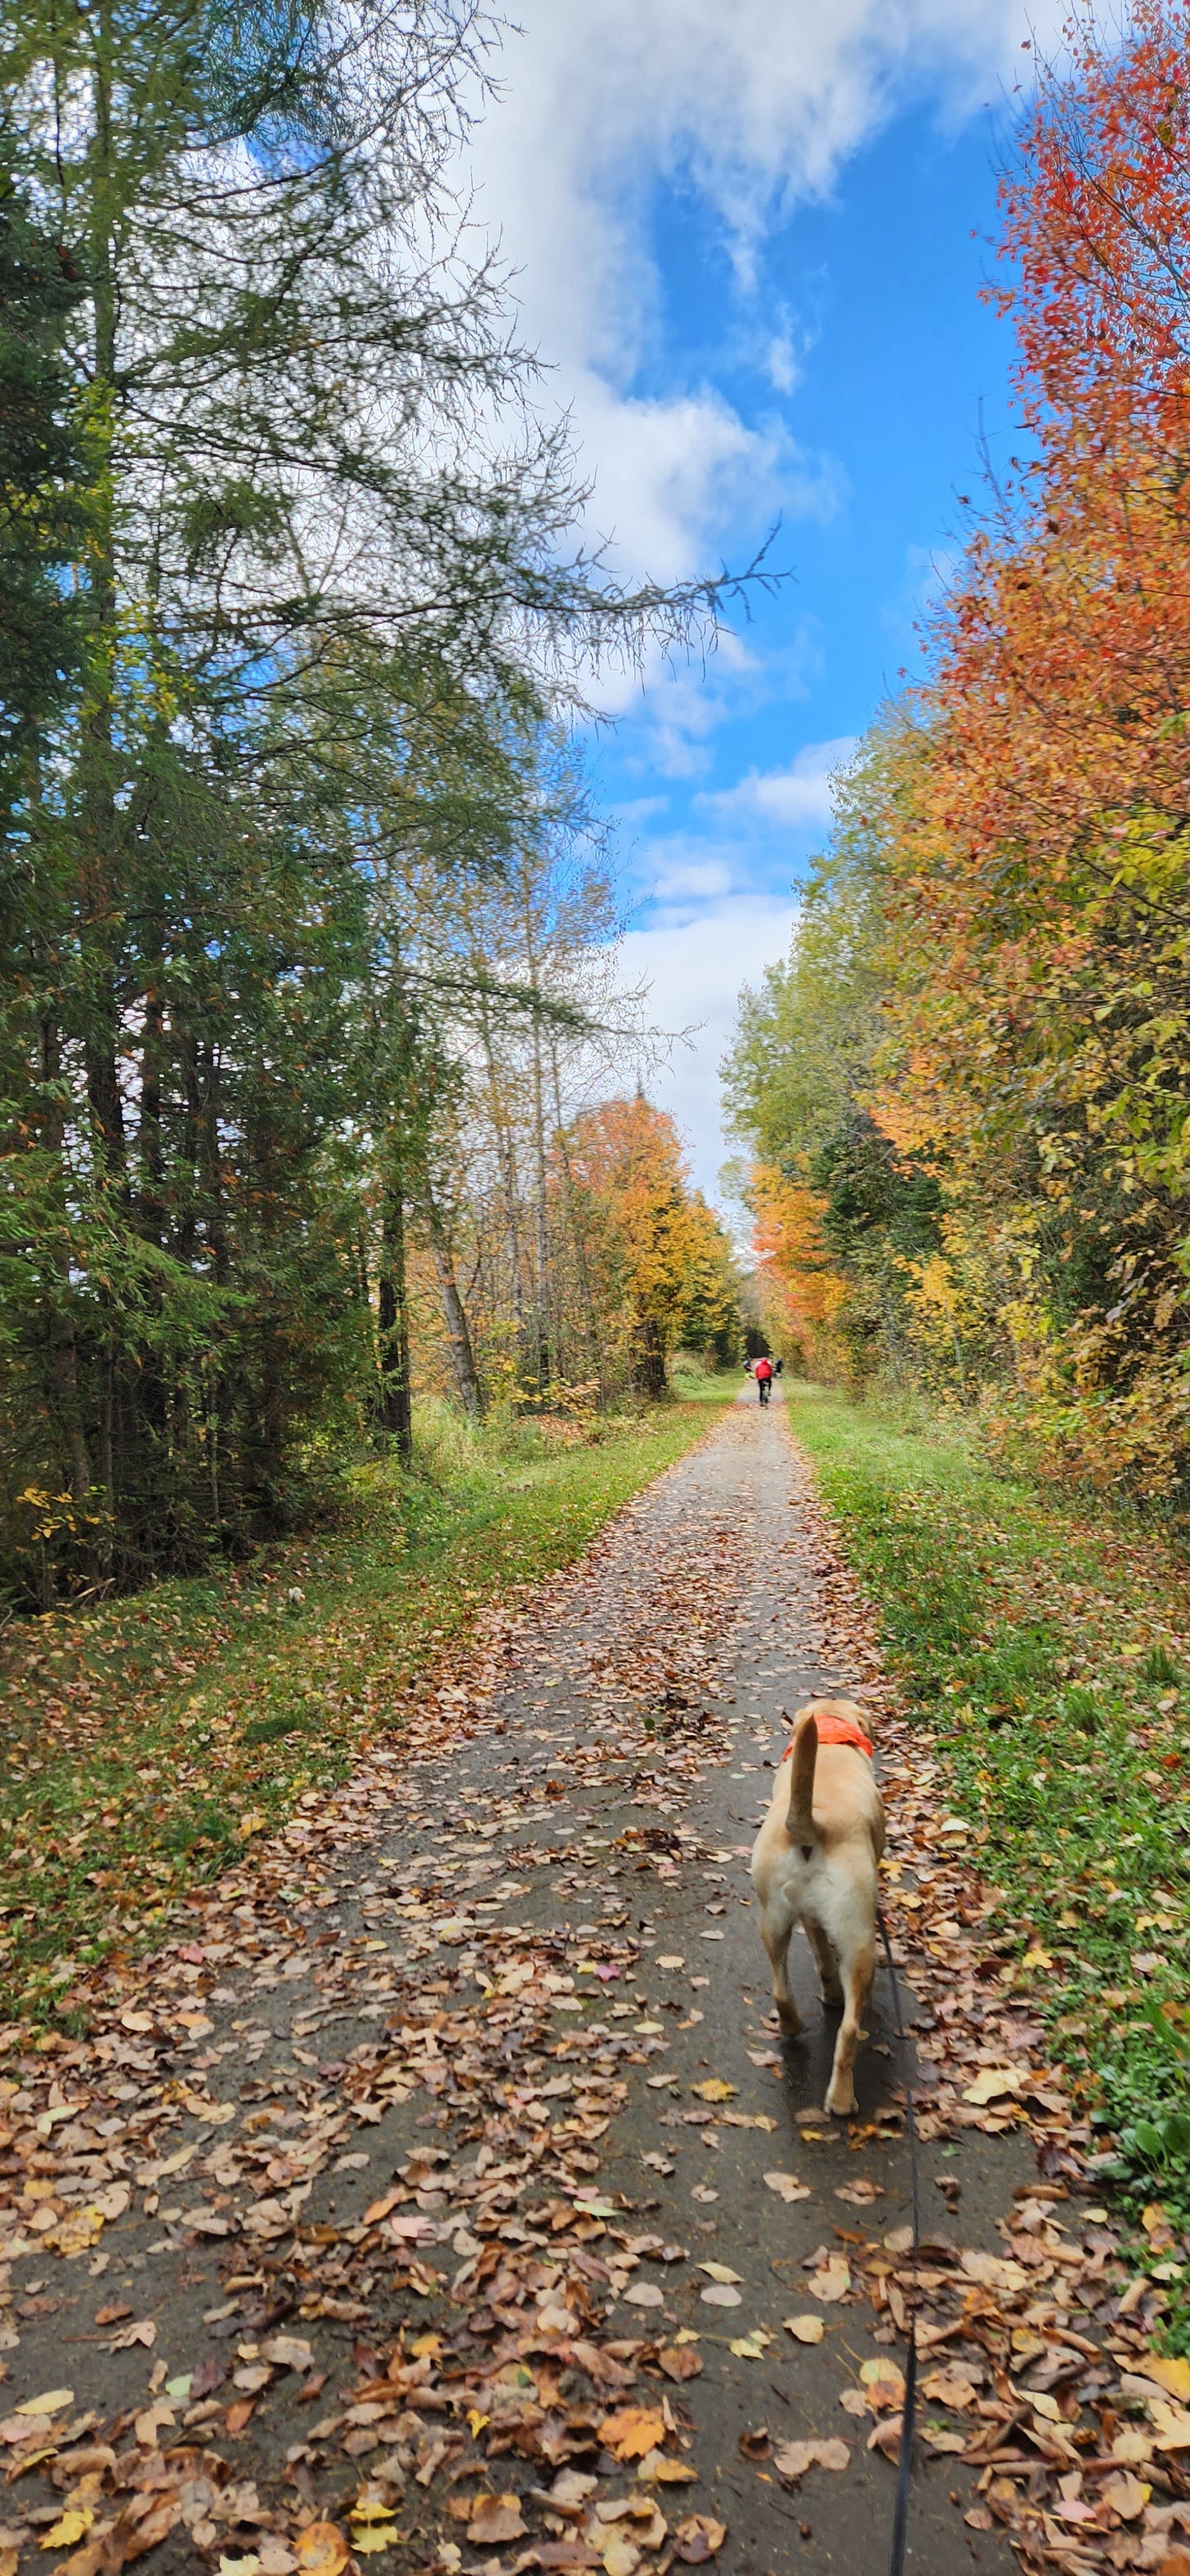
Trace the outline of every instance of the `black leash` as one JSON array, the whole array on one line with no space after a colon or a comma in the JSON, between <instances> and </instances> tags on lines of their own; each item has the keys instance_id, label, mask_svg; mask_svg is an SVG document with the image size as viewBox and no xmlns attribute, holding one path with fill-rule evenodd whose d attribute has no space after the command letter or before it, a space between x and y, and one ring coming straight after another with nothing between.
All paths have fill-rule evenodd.
<instances>
[{"instance_id":1,"label":"black leash","mask_svg":"<svg viewBox=\"0 0 1190 2576\"><path fill-rule=\"evenodd\" d=\"M921 2228L921 2217L918 2145L912 2087L906 2074L905 2081L906 2128L910 2162L913 2238L912 2248L913 2302L909 2314L908 2339L896 2493L888 2576L903 2576L906 2551L916 2405L917 2361L916 2316ZM891 1983L897 2039L907 2045L898 1981L883 1910L878 1909L877 1917Z\"/></svg>"}]
</instances>

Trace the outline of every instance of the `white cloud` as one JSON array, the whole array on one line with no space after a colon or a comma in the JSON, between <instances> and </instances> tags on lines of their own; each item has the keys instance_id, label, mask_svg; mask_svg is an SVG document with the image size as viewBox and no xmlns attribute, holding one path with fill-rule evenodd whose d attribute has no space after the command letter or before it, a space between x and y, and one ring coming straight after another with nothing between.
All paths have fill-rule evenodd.
<instances>
[{"instance_id":1,"label":"white cloud","mask_svg":"<svg viewBox=\"0 0 1190 2576\"><path fill-rule=\"evenodd\" d=\"M735 1028L739 992L745 982L757 982L764 965L787 951L796 913L789 899L744 893L701 909L693 919L631 931L623 943L622 963L629 982L647 981L652 990L648 1016L661 1028L690 1031L689 1042L674 1044L668 1063L645 1073L648 1095L673 1114L686 1143L696 1183L714 1199L719 1168L731 1148L722 1132L718 1066Z\"/></svg>"},{"instance_id":2,"label":"white cloud","mask_svg":"<svg viewBox=\"0 0 1190 2576\"><path fill-rule=\"evenodd\" d=\"M702 855L674 859L660 867L654 889L656 901L669 904L708 900L729 893L733 882L733 870L723 859Z\"/></svg>"},{"instance_id":3,"label":"white cloud","mask_svg":"<svg viewBox=\"0 0 1190 2576\"><path fill-rule=\"evenodd\" d=\"M855 737L844 736L802 748L786 769L765 773L753 771L729 790L696 798L697 805L721 822L749 819L793 829L826 827L832 818L832 781L856 749Z\"/></svg>"},{"instance_id":4,"label":"white cloud","mask_svg":"<svg viewBox=\"0 0 1190 2576\"><path fill-rule=\"evenodd\" d=\"M502 94L478 124L471 149L478 219L500 235L517 277L526 334L556 371L556 394L570 408L585 468L597 475L592 527L613 533L618 561L666 580L703 568L729 501L759 522L779 498L788 515L823 508L830 470L799 455L779 432L745 422L716 388L690 384L644 399L632 390L639 368L659 351L660 295L648 233L655 184L676 178L697 189L721 225L746 297L766 228L795 202L828 190L842 162L904 100L930 95L958 116L1015 72L1022 35L1059 23L1057 0L1046 0L1029 23L1022 0L836 0L830 9L795 0L647 0L522 0L499 67ZM771 343L770 374L783 389L795 358L780 335Z\"/></svg>"}]
</instances>

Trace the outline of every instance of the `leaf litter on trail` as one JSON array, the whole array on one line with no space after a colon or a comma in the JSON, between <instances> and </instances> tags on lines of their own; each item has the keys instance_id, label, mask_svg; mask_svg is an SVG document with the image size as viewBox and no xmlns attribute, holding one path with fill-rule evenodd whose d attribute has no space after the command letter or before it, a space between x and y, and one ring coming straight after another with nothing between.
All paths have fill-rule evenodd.
<instances>
[{"instance_id":1,"label":"leaf litter on trail","mask_svg":"<svg viewBox=\"0 0 1190 2576\"><path fill-rule=\"evenodd\" d=\"M114 2415L76 2409L71 2389L48 2390L0 2423L20 2508L0 2550L53 2534L71 2576L112 2576L177 2532L190 2556L235 2576L340 2576L350 2559L406 2549L436 2514L470 2547L521 2546L518 2564L630 2572L661 2551L698 2566L722 2548L727 2526L696 2512L675 2524L654 2500L697 2480L680 2388L704 2367L688 2336L655 2340L665 2274L686 2264L683 2247L637 2233L618 2196L598 2197L598 2144L626 2102L628 2073L669 2048L659 2022L599 2020L642 1956L615 1880L629 1865L663 1880L700 1850L679 1803L711 1744L712 1659L742 1591L738 1531L717 1512L674 1532L667 1596L692 1605L657 1638L658 1551L641 1570L636 1626L617 1613L611 1646L587 1659L601 1719L567 1755L574 1792L628 1757L638 1818L601 1866L604 1919L571 1928L572 1907L538 1931L515 1921L515 1902L536 1871L567 1863L536 1830L537 1780L488 1801L484 1820L441 1812L444 1757L484 1727L515 1655L522 1692L550 1659L560 1597L598 1598L602 1548L539 1595L534 1614L489 1613L480 1649L408 1718L399 1757L379 1742L341 1791L309 1794L273 1841L253 1832L237 1868L187 1904L180 1936L144 1963L110 1963L75 1982L70 2001L91 2016L86 2039L7 2032L14 2078L0 2086L11 2179L0 2194L0 2261L87 2256L98 2281L118 2220L158 2222L179 2249L210 2248L225 2283L206 2312L212 2351L152 2360L162 2320L107 2297L108 2349L150 2376ZM313 2196L320 2176L367 2168L370 2133L421 2100L429 2126L353 2224ZM332 2389L319 2360L320 2320L356 2336L348 2382ZM661 1762L642 1725L666 1694L692 1714ZM281 1994L292 2066L260 2080L252 2070L275 2039L269 1998ZM622 2459L640 2492L621 2504L599 2493L608 2457ZM269 2431L278 2394L307 2409L287 2447ZM414 1849L395 1867L372 1853L395 1826ZM228 2051L245 2061L240 2098L229 2099ZM458 2541L441 2539L438 2563L458 2567Z\"/></svg>"},{"instance_id":2,"label":"leaf litter on trail","mask_svg":"<svg viewBox=\"0 0 1190 2576\"><path fill-rule=\"evenodd\" d=\"M0 2552L90 2515L66 2563L72 2576L111 2576L177 2531L195 2560L278 2576L339 2576L350 2555L408 2543L435 2513L460 2535L511 2495L526 2529L521 2564L628 2575L652 2551L698 2566L722 2548L726 2527L704 2516L599 2519L605 2423L661 2399L662 2438L634 2461L645 2501L694 2477L680 2392L701 2358L628 2295L666 2268L598 2188L599 2144L624 2106L631 2071L665 2059L666 2038L607 2011L641 1958L627 1907L614 1892L599 1924L534 1930L508 1919L518 1891L561 1857L538 1833L539 1781L450 1817L435 1784L448 1747L483 1729L514 1652L549 1660L549 1599L533 1642L510 1613L489 1620L483 1652L409 1720L398 1758L380 1743L342 1792L309 1798L275 1842L254 1836L236 1870L188 1906L184 1935L144 1965L108 1966L71 1990L93 2015L88 2038L6 2036L14 2075L0 2087L9 2171L0 2259L104 2266L105 2237L176 2189L175 2242L219 2256L226 2293L209 2311L212 2356L132 2354L151 2384L107 2419L58 2389L59 2410L0 2421L13 2507ZM979 1947L991 1901L975 1874L971 1837L946 1830L941 1768L889 1709L864 1608L808 1500L795 1543L812 1573L825 1643L876 1708L890 1824L888 1897L897 1948L910 1939L924 2141L1024 2130L1038 2153L1038 2181L1018 2195L997 2253L929 2233L916 2274L900 2230L821 2249L805 2282L820 2311L869 2305L879 2337L902 2335L916 2301L927 2446L974 2471L973 2529L1003 2528L1026 2569L1175 2568L1189 2529L1190 2408L1174 2362L1156 2353L1165 2298L1159 2282L1128 2270L1118 2230L1080 2205L1092 2141L1050 2068L1030 1994ZM722 1528L699 1558L699 1627L660 1638L651 1610L587 1661L602 1713L566 1757L574 1792L629 1750L637 1816L604 1866L667 1877L698 1850L680 1802L711 1742L696 1725L642 1760L642 1724L672 1688L693 1708L711 1697L709 1623L738 1599L738 1534ZM424 2102L431 2125L355 2224L315 2214L318 2177L347 2169L390 2113ZM274 1994L291 1995L292 2067L280 2092L254 2079ZM862 2385L877 2451L895 2452L900 2401L895 2366ZM246 2008L244 2102L209 2045L229 2007ZM356 2334L352 2382L330 2391L316 2351L321 2324ZM293 2387L308 2404L284 2468L267 2443L275 2398ZM787 2479L848 2464L846 2443L781 2444ZM404 1811L411 1852L392 1873L371 1852ZM318 1930L350 1894L361 1928L324 1948ZM704 2277L703 2299L739 2306L738 2277ZM822 2313L786 2320L795 2341L823 2340ZM824 2129L823 2113L798 2121L809 2143ZM460 2541L437 2543L448 2576ZM110 2324L138 2326L131 2301ZM876 2125L895 2138L895 2103Z\"/></svg>"}]
</instances>

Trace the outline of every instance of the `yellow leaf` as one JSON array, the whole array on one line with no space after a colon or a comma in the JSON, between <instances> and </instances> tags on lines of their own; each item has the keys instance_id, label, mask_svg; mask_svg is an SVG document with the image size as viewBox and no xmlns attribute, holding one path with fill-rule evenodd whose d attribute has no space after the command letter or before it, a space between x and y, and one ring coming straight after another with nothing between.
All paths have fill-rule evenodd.
<instances>
[{"instance_id":1,"label":"yellow leaf","mask_svg":"<svg viewBox=\"0 0 1190 2576\"><path fill-rule=\"evenodd\" d=\"M811 2345L822 2342L825 2332L825 2323L819 2316L804 2314L784 2319L785 2329L801 2343Z\"/></svg>"},{"instance_id":2,"label":"yellow leaf","mask_svg":"<svg viewBox=\"0 0 1190 2576\"><path fill-rule=\"evenodd\" d=\"M1019 2093L1024 2078L1018 2071L1010 2068L986 2068L981 2071L970 2086L964 2090L962 2098L966 2103L981 2107L1002 2096Z\"/></svg>"},{"instance_id":3,"label":"yellow leaf","mask_svg":"<svg viewBox=\"0 0 1190 2576\"><path fill-rule=\"evenodd\" d=\"M247 1839L267 1829L268 1820L264 1812L254 1811L241 1817L237 1828L240 1838ZM310 2526L310 2528L324 2528L324 2526Z\"/></svg>"},{"instance_id":4,"label":"yellow leaf","mask_svg":"<svg viewBox=\"0 0 1190 2576\"><path fill-rule=\"evenodd\" d=\"M17 2415L36 2418L53 2416L74 2403L74 2391L69 2388L59 2388L47 2392L23 2402L14 2410Z\"/></svg>"},{"instance_id":5,"label":"yellow leaf","mask_svg":"<svg viewBox=\"0 0 1190 2576\"><path fill-rule=\"evenodd\" d=\"M372 2554L383 2550L392 2545L397 2545L398 2535L394 2532L383 2531L372 2527L367 2527L353 2532L352 2547L357 2554Z\"/></svg>"},{"instance_id":6,"label":"yellow leaf","mask_svg":"<svg viewBox=\"0 0 1190 2576\"><path fill-rule=\"evenodd\" d=\"M765 2348L773 2339L763 2328L754 2328L746 2336L730 2341L729 2347L734 2356L752 2360L763 2360Z\"/></svg>"},{"instance_id":7,"label":"yellow leaf","mask_svg":"<svg viewBox=\"0 0 1190 2576\"><path fill-rule=\"evenodd\" d=\"M72 2547L82 2539L94 2520L93 2509L88 2508L67 2508L49 2531L41 2539L39 2545L42 2549L59 2549Z\"/></svg>"},{"instance_id":8,"label":"yellow leaf","mask_svg":"<svg viewBox=\"0 0 1190 2576\"><path fill-rule=\"evenodd\" d=\"M468 2410L467 2420L473 2439L477 2439L480 2432L490 2421L490 2416L473 2407Z\"/></svg>"},{"instance_id":9,"label":"yellow leaf","mask_svg":"<svg viewBox=\"0 0 1190 2576\"><path fill-rule=\"evenodd\" d=\"M738 2088L722 2079L711 2077L691 2087L692 2092L706 2101L714 2103L726 2101L736 2095Z\"/></svg>"},{"instance_id":10,"label":"yellow leaf","mask_svg":"<svg viewBox=\"0 0 1190 2576\"><path fill-rule=\"evenodd\" d=\"M738 2284L743 2277L730 2267L716 2261L708 2260L699 2264L698 2268L717 2284L731 2285Z\"/></svg>"},{"instance_id":11,"label":"yellow leaf","mask_svg":"<svg viewBox=\"0 0 1190 2576\"><path fill-rule=\"evenodd\" d=\"M1144 2375L1154 2381L1177 2399L1190 2401L1190 2361L1179 2357L1166 2358L1150 2355L1145 2356L1141 2366Z\"/></svg>"}]
</instances>

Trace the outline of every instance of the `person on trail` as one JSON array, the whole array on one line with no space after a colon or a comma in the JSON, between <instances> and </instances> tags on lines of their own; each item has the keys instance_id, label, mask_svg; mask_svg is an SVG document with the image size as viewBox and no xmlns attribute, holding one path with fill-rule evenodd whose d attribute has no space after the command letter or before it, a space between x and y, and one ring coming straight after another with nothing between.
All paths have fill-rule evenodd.
<instances>
[{"instance_id":1,"label":"person on trail","mask_svg":"<svg viewBox=\"0 0 1190 2576\"><path fill-rule=\"evenodd\" d=\"M746 1355L743 1362L744 1373L750 1378L753 1376L753 1362L750 1355Z\"/></svg>"},{"instance_id":2,"label":"person on trail","mask_svg":"<svg viewBox=\"0 0 1190 2576\"><path fill-rule=\"evenodd\" d=\"M774 1373L778 1378L783 1372L784 1363L783 1357L778 1356L774 1365Z\"/></svg>"},{"instance_id":3,"label":"person on trail","mask_svg":"<svg viewBox=\"0 0 1190 2576\"><path fill-rule=\"evenodd\" d=\"M764 1355L756 1361L754 1373L758 1384L759 1401L762 1406L768 1403L773 1372L772 1362L768 1356Z\"/></svg>"}]
</instances>

